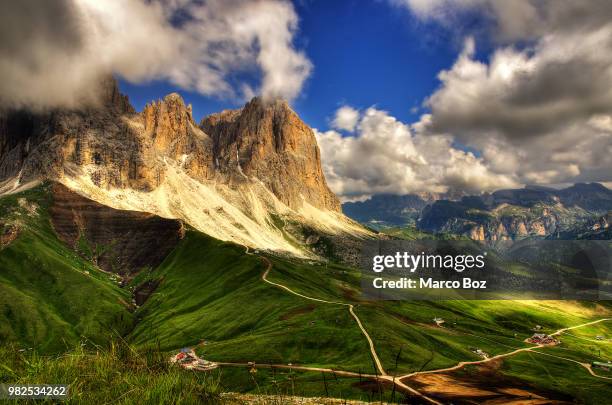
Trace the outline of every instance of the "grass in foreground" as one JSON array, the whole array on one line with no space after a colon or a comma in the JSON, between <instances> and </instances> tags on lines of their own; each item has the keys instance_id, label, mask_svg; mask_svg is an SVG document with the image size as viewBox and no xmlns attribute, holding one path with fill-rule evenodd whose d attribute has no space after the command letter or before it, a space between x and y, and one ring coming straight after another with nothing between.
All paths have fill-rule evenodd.
<instances>
[{"instance_id":1,"label":"grass in foreground","mask_svg":"<svg viewBox=\"0 0 612 405\"><path fill-rule=\"evenodd\" d=\"M138 350L122 341L115 341L106 349L86 349L82 347L58 356L41 356L33 352L19 352L15 347L9 346L0 347L0 383L21 384L69 384L69 399L65 402L73 404L105 403L112 399L114 403L122 404L145 403L167 404L182 403L205 403L215 404L224 402L220 394L221 390L219 375L186 371L168 362L166 355L156 349ZM40 403L39 399L31 402Z\"/></svg>"},{"instance_id":2,"label":"grass in foreground","mask_svg":"<svg viewBox=\"0 0 612 405\"><path fill-rule=\"evenodd\" d=\"M239 404L249 402L238 392L247 393L252 397L267 404L279 404L301 403L299 397L332 398L339 400L357 400L370 402L405 403L405 395L390 385L363 378L344 378L329 374L278 369L259 369L255 372L243 367L217 369L210 372L198 372L185 370L168 362L168 355L157 348L139 349L121 340L114 340L106 350L90 345L79 347L62 355L42 356L33 351L20 352L17 347L9 346L0 347L0 383L13 384L69 384L68 404L112 403L121 404L145 403L166 404L182 403L189 404ZM45 401L37 400L24 400L19 403L39 403Z\"/></svg>"}]
</instances>

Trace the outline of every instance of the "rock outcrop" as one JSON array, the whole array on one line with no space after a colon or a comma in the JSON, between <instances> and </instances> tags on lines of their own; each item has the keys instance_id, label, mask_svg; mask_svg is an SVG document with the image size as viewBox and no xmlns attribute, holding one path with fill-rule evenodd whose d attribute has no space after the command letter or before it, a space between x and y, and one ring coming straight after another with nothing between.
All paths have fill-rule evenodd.
<instances>
[{"instance_id":1,"label":"rock outcrop","mask_svg":"<svg viewBox=\"0 0 612 405\"><path fill-rule=\"evenodd\" d=\"M159 172L150 162L146 145L123 117L136 116L126 96L121 95L114 80L106 80L103 93L104 97L98 106L85 108L81 110L55 110L39 113L33 113L29 111L5 111L0 114L0 180L15 178L17 184L39 178L59 179L65 175L87 170L95 184L106 187L133 187L141 189L153 189L159 181Z\"/></svg>"},{"instance_id":2,"label":"rock outcrop","mask_svg":"<svg viewBox=\"0 0 612 405\"><path fill-rule=\"evenodd\" d=\"M42 114L34 114L22 111L2 113L0 119L0 175L2 179L21 174L22 179L46 175L53 177L61 176L72 165L88 169L94 183L102 187L129 187L141 190L153 190L163 181L164 171L158 163L159 157L175 160L193 177L199 180L215 179L234 184L252 178L263 182L278 199L293 209L298 209L304 201L316 207L340 211L339 199L328 189L321 167L320 154L313 132L289 107L286 102L279 100L267 103L256 97L240 110L225 111L202 120L201 129L194 123L190 106L185 105L179 94L173 93L146 106L141 114L136 114L125 96L121 95L113 80L103 92L105 96L101 108L89 108L83 111L53 111Z\"/></svg>"},{"instance_id":3,"label":"rock outcrop","mask_svg":"<svg viewBox=\"0 0 612 405\"><path fill-rule=\"evenodd\" d=\"M320 154L313 131L293 112L285 101L279 100L266 102L260 98L255 98L240 110L231 110L209 116L202 121L201 128L213 138L215 163L217 169L237 182L242 177L258 179L284 203L294 209L298 209L304 200L319 208L340 211L340 202L327 186L321 167Z\"/></svg>"},{"instance_id":4,"label":"rock outcrop","mask_svg":"<svg viewBox=\"0 0 612 405\"><path fill-rule=\"evenodd\" d=\"M52 187L53 204L49 210L53 227L60 238L86 258L106 271L127 275L138 272L144 268L156 268L185 235L182 223L177 220L161 218L152 214L134 211L116 210L83 197L56 182Z\"/></svg>"}]
</instances>

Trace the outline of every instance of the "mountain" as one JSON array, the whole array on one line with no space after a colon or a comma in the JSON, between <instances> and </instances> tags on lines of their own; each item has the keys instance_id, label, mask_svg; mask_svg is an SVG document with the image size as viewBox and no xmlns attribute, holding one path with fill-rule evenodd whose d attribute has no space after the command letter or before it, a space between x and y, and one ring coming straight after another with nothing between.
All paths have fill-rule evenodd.
<instances>
[{"instance_id":1,"label":"mountain","mask_svg":"<svg viewBox=\"0 0 612 405\"><path fill-rule=\"evenodd\" d=\"M242 109L226 111L206 117L201 123L201 127L213 140L213 149L214 163L219 172L235 181L241 181L240 177L258 179L286 205L297 210L306 202L318 208L340 212L340 202L327 186L321 167L320 153L313 132L289 107L285 101L277 100L267 104L261 98L255 98Z\"/></svg>"},{"instance_id":2,"label":"mountain","mask_svg":"<svg viewBox=\"0 0 612 405\"><path fill-rule=\"evenodd\" d=\"M75 110L56 110L44 112L6 111L0 113L0 193L18 192L46 179L55 180L86 197L112 208L153 213L165 218L181 219L191 226L216 238L259 248L287 252L299 255L313 255L312 241L341 235L366 236L369 232L343 215L337 197L329 190L321 169L320 154L313 132L283 100L265 101L257 97L240 109L221 112L206 118L198 126L193 119L191 109L176 92L147 105L141 113L137 113L124 95L120 93L114 80L104 81L104 96L99 105Z\"/></svg>"},{"instance_id":3,"label":"mountain","mask_svg":"<svg viewBox=\"0 0 612 405\"><path fill-rule=\"evenodd\" d=\"M603 185L598 183L578 183L570 187L561 190L557 193L562 203L567 206L578 206L590 211L597 212L603 212L611 210L612 202L612 191L607 188Z\"/></svg>"},{"instance_id":4,"label":"mountain","mask_svg":"<svg viewBox=\"0 0 612 405\"><path fill-rule=\"evenodd\" d=\"M349 217L374 229L382 229L393 227L414 226L424 208L435 201L443 199L454 200L459 199L464 195L458 192L444 193L421 192L405 195L383 194L374 195L363 201L346 202L342 204L342 210Z\"/></svg>"},{"instance_id":5,"label":"mountain","mask_svg":"<svg viewBox=\"0 0 612 405\"><path fill-rule=\"evenodd\" d=\"M571 240L575 239L590 240L612 240L612 227L609 226L612 222L612 211L610 211L606 214L601 216L590 218L587 220L579 223L575 226L555 233L549 236L549 239L556 239Z\"/></svg>"},{"instance_id":6,"label":"mountain","mask_svg":"<svg viewBox=\"0 0 612 405\"><path fill-rule=\"evenodd\" d=\"M608 212L612 210L612 191L598 183L578 183L563 189L557 189L539 186L527 186L522 189L505 189L480 195L466 196L442 194L422 193L406 195L395 195L387 194L375 195L365 201L347 202L342 205L344 213L353 219L371 228L379 230L400 229L412 229L411 234L417 234L415 226L421 231L437 233L447 233L466 236L479 240L494 240L515 239L533 236L538 237L574 239L579 238L605 238L608 228L601 224L605 223Z\"/></svg>"},{"instance_id":7,"label":"mountain","mask_svg":"<svg viewBox=\"0 0 612 405\"><path fill-rule=\"evenodd\" d=\"M419 195L415 194L405 195L379 194L381 195L375 195L365 201L347 202L342 205L343 212L348 216L353 219L375 229L394 226L401 226L415 223L421 212L427 205L435 200L435 196L430 194L423 194Z\"/></svg>"},{"instance_id":8,"label":"mountain","mask_svg":"<svg viewBox=\"0 0 612 405\"><path fill-rule=\"evenodd\" d=\"M537 187L527 187L523 189L500 190L487 195L463 197L460 201L439 200L424 209L418 222L419 229L432 232L448 232L467 236L473 239L494 241L530 237L558 237L573 238L584 232L579 230L594 226L598 219L612 210L612 191L597 183L581 183L559 190Z\"/></svg>"}]
</instances>

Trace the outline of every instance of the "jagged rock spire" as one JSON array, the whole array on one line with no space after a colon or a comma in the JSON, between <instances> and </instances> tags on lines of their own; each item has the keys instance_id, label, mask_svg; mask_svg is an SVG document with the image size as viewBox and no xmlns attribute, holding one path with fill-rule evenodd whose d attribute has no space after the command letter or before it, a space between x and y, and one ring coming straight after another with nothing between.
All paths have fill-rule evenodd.
<instances>
[{"instance_id":1,"label":"jagged rock spire","mask_svg":"<svg viewBox=\"0 0 612 405\"><path fill-rule=\"evenodd\" d=\"M218 163L218 169L224 172L236 172L262 181L279 199L292 208L301 207L304 201L316 207L340 211L340 202L327 186L321 167L320 154L314 133L297 115L284 100L265 101L260 98L254 98L241 109L225 111L205 118L200 126L213 140L215 158Z\"/></svg>"}]
</instances>

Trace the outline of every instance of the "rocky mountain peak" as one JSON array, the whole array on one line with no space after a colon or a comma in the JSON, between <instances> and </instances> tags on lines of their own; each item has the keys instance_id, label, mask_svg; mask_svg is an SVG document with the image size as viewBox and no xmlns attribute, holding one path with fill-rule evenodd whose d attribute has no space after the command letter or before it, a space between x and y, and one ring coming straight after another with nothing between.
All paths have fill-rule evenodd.
<instances>
[{"instance_id":1,"label":"rocky mountain peak","mask_svg":"<svg viewBox=\"0 0 612 405\"><path fill-rule=\"evenodd\" d=\"M595 182L589 183L577 183L563 190L567 193L573 192L578 193L597 193L610 194L610 190L603 185L599 183Z\"/></svg>"},{"instance_id":2,"label":"rocky mountain peak","mask_svg":"<svg viewBox=\"0 0 612 405\"><path fill-rule=\"evenodd\" d=\"M260 96L256 96L251 99L244 107L244 109L264 110L287 111L293 111L286 99L280 98L269 98L267 99Z\"/></svg>"},{"instance_id":3,"label":"rocky mountain peak","mask_svg":"<svg viewBox=\"0 0 612 405\"><path fill-rule=\"evenodd\" d=\"M115 78L111 76L102 79L100 86L102 105L105 108L114 110L120 113L127 114L135 113L134 107L130 104L128 96L121 93L119 89L118 84Z\"/></svg>"},{"instance_id":4,"label":"rocky mountain peak","mask_svg":"<svg viewBox=\"0 0 612 405\"><path fill-rule=\"evenodd\" d=\"M182 97L179 93L175 92L173 92L166 95L163 100L167 103L175 102L175 103L184 105L184 101Z\"/></svg>"},{"instance_id":5,"label":"rocky mountain peak","mask_svg":"<svg viewBox=\"0 0 612 405\"><path fill-rule=\"evenodd\" d=\"M284 100L265 101L258 97L253 99L241 109L224 111L205 118L200 125L201 129L212 138L217 169L237 180L241 178L255 178L263 182L279 199L290 207L296 209L300 208L305 201L317 207L340 211L340 202L328 187L321 168L320 153L313 131L303 122Z\"/></svg>"},{"instance_id":6,"label":"rocky mountain peak","mask_svg":"<svg viewBox=\"0 0 612 405\"><path fill-rule=\"evenodd\" d=\"M278 225L274 218L287 218L287 223L300 224L329 234L348 233L364 234L364 230L340 214L340 202L328 187L322 172L319 149L313 132L283 100L253 99L242 108L210 115L198 127L193 121L192 110L176 92L146 105L141 113L136 113L125 96L120 93L115 80L105 83L103 105L41 114L29 111L0 113L0 192L12 191L41 179L58 181L100 203L115 208L157 213L166 218L179 218L214 237L268 249L277 249L300 254L304 251L287 238L287 232L294 232L299 242L303 236L299 226L292 230Z\"/></svg>"},{"instance_id":7,"label":"rocky mountain peak","mask_svg":"<svg viewBox=\"0 0 612 405\"><path fill-rule=\"evenodd\" d=\"M191 105L186 106L181 96L177 93L170 93L161 100L155 101L146 105L142 113L145 132L152 137L155 149L161 152L167 151L177 140L184 139L192 132L195 126L192 116L192 110Z\"/></svg>"}]
</instances>

